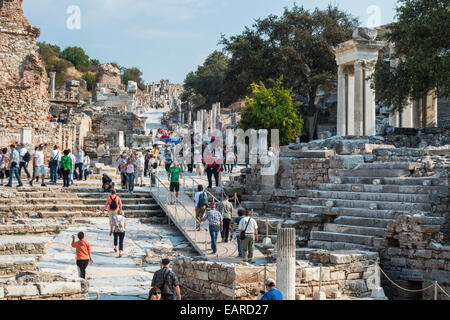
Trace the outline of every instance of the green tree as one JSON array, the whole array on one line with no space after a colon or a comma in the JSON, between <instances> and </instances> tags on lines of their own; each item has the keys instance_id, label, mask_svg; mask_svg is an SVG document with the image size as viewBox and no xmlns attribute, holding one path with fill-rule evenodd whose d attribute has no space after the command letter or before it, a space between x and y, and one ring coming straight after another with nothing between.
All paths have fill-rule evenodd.
<instances>
[{"instance_id":1,"label":"green tree","mask_svg":"<svg viewBox=\"0 0 450 320\"><path fill-rule=\"evenodd\" d=\"M90 59L90 65L93 66L98 66L100 65L100 61L97 59Z\"/></svg>"},{"instance_id":2,"label":"green tree","mask_svg":"<svg viewBox=\"0 0 450 320\"><path fill-rule=\"evenodd\" d=\"M66 79L68 64L67 62L58 56L61 54L60 48L57 46L49 44L44 42L42 43L38 43L39 51L40 55L44 61L48 77L50 72L56 72L56 77L55 81L57 87L64 85Z\"/></svg>"},{"instance_id":3,"label":"green tree","mask_svg":"<svg viewBox=\"0 0 450 320\"><path fill-rule=\"evenodd\" d=\"M186 77L184 81L184 86L187 94L182 97L192 102L197 101L195 104L205 101L204 104L210 104L218 102L223 102L223 89L224 81L227 70L229 59L223 52L215 51L208 56L203 65L198 67L196 72L190 72Z\"/></svg>"},{"instance_id":4,"label":"green tree","mask_svg":"<svg viewBox=\"0 0 450 320\"><path fill-rule=\"evenodd\" d=\"M385 106L391 106L391 112L401 111L410 100L417 100L426 95L431 91L436 90L439 97L450 97L450 6L448 0L398 0L401 5L397 7L397 21L390 25L386 36L387 40L395 45L395 52L392 58L399 62L397 67L391 68L390 62L380 59L373 77L373 86L376 91L378 101Z\"/></svg>"},{"instance_id":5,"label":"green tree","mask_svg":"<svg viewBox=\"0 0 450 320\"><path fill-rule=\"evenodd\" d=\"M221 42L231 58L224 83L226 96L229 102L233 102L247 95L250 83L263 81L283 75L286 86L294 89L293 93L301 97L309 107L313 106L318 89L326 90L332 88L337 78L337 67L331 47L350 39L353 31L358 24L358 20L350 15L330 5L326 10L309 11L300 6L294 5L292 9L286 8L282 17L271 15L264 19L258 19L252 28L246 28L242 34L233 36L228 39L223 36Z\"/></svg>"},{"instance_id":6,"label":"green tree","mask_svg":"<svg viewBox=\"0 0 450 320\"><path fill-rule=\"evenodd\" d=\"M87 90L90 91L92 90L94 85L96 81L96 75L94 74L89 73L85 73L82 77L82 79L86 81L87 85Z\"/></svg>"},{"instance_id":7,"label":"green tree","mask_svg":"<svg viewBox=\"0 0 450 320\"><path fill-rule=\"evenodd\" d=\"M128 84L128 81L132 81L136 82L139 88L139 89L144 90L146 89L146 86L142 78L143 73L138 69L138 68L135 67L131 68L124 68L120 69L123 70L122 81L123 84L126 85Z\"/></svg>"},{"instance_id":8,"label":"green tree","mask_svg":"<svg viewBox=\"0 0 450 320\"><path fill-rule=\"evenodd\" d=\"M263 81L259 84L251 83L252 96L246 98L246 107L243 112L239 127L244 130L253 129L269 129L279 129L280 145L286 145L292 142L297 138L301 136L303 125L304 123L302 117L297 114L297 109L299 103L293 103L292 90L285 89L283 86L283 77L276 80L269 79L267 82L271 84L272 88L267 88Z\"/></svg>"},{"instance_id":9,"label":"green tree","mask_svg":"<svg viewBox=\"0 0 450 320\"><path fill-rule=\"evenodd\" d=\"M78 47L67 47L62 53L62 57L67 60L71 62L75 67L78 70L82 72L86 72L89 70L90 62L89 57L82 48Z\"/></svg>"}]
</instances>

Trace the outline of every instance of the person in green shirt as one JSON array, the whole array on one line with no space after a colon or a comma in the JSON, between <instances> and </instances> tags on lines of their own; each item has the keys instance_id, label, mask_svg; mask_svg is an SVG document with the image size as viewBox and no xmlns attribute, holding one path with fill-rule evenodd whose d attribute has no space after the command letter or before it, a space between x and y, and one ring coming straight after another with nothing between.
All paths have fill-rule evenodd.
<instances>
[{"instance_id":1,"label":"person in green shirt","mask_svg":"<svg viewBox=\"0 0 450 320\"><path fill-rule=\"evenodd\" d=\"M69 150L65 150L64 152L64 156L61 158L60 167L62 171L63 177L63 183L64 181L63 189L64 187L68 188L69 186L69 176L72 169L73 163L72 165L72 160L69 156Z\"/></svg>"},{"instance_id":2,"label":"person in green shirt","mask_svg":"<svg viewBox=\"0 0 450 320\"><path fill-rule=\"evenodd\" d=\"M174 204L173 195L174 190L176 193L176 199L178 200L180 185L180 178L182 178L182 174L183 172L177 161L174 161L173 166L169 168L168 173L168 178L170 181L171 202L172 206Z\"/></svg>"}]
</instances>

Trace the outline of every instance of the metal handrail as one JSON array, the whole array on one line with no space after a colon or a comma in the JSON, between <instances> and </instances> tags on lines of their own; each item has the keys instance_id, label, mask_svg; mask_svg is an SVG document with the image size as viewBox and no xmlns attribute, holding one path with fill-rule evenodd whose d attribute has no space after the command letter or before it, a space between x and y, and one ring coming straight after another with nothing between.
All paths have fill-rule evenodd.
<instances>
[{"instance_id":1,"label":"metal handrail","mask_svg":"<svg viewBox=\"0 0 450 320\"><path fill-rule=\"evenodd\" d=\"M205 192L213 198L216 202L220 202L220 200L215 197L212 193L205 189L204 192ZM195 183L199 184L198 181L191 176L186 177L189 178ZM223 187L222 190L222 194L225 194L223 190ZM184 176L183 179L184 181Z\"/></svg>"}]
</instances>

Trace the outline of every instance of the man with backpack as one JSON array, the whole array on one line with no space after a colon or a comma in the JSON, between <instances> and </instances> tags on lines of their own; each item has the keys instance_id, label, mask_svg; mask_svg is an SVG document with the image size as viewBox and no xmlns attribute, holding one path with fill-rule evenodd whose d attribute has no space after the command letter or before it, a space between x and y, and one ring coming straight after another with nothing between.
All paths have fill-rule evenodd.
<instances>
[{"instance_id":1,"label":"man with backpack","mask_svg":"<svg viewBox=\"0 0 450 320\"><path fill-rule=\"evenodd\" d=\"M21 175L22 169L23 168L26 174L28 179L32 178L31 177L31 176L27 169L29 161L31 160L31 156L30 154L25 147L23 143L21 143L19 152L20 158L19 171L19 175Z\"/></svg>"},{"instance_id":2,"label":"man with backpack","mask_svg":"<svg viewBox=\"0 0 450 320\"><path fill-rule=\"evenodd\" d=\"M110 232L110 236L114 234L114 252L117 252L118 250L117 246L119 241L119 258L122 257L123 253L123 244L125 235L126 227L126 220L124 212L121 209L118 214L113 218L114 220L114 225L111 225Z\"/></svg>"},{"instance_id":3,"label":"man with backpack","mask_svg":"<svg viewBox=\"0 0 450 320\"><path fill-rule=\"evenodd\" d=\"M109 219L111 228L113 228L114 224L114 218L121 209L122 211L122 202L120 198L117 194L115 189L113 189L112 191L111 189L111 194L108 198L106 202L105 207L103 210L103 216L106 209L107 210L108 210L109 215Z\"/></svg>"},{"instance_id":4,"label":"man with backpack","mask_svg":"<svg viewBox=\"0 0 450 320\"><path fill-rule=\"evenodd\" d=\"M170 268L170 259L163 259L161 265L162 263L162 267L160 270L156 271L153 277L151 285L153 287L158 287L162 292L162 300L174 300L174 292L177 296L177 300L181 300L181 296L179 284L179 281L176 275Z\"/></svg>"},{"instance_id":5,"label":"man with backpack","mask_svg":"<svg viewBox=\"0 0 450 320\"><path fill-rule=\"evenodd\" d=\"M251 217L252 211L246 211L246 217L241 220L239 224L240 236L242 247L243 260L246 262L253 263L253 255L254 245L258 240L258 227L256 221Z\"/></svg>"},{"instance_id":6,"label":"man with backpack","mask_svg":"<svg viewBox=\"0 0 450 320\"><path fill-rule=\"evenodd\" d=\"M203 185L198 185L198 192L196 192L194 198L195 206L196 220L197 230L200 230L200 221L202 221L206 211L208 201L206 193L204 191Z\"/></svg>"}]
</instances>

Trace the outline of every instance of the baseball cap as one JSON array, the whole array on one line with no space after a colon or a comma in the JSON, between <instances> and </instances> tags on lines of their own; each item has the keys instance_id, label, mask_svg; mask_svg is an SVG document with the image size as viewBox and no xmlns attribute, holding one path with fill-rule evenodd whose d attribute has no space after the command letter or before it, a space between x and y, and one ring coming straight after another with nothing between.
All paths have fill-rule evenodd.
<instances>
[{"instance_id":1,"label":"baseball cap","mask_svg":"<svg viewBox=\"0 0 450 320\"><path fill-rule=\"evenodd\" d=\"M211 202L210 207L216 207L216 203L212 203Z\"/></svg>"}]
</instances>

